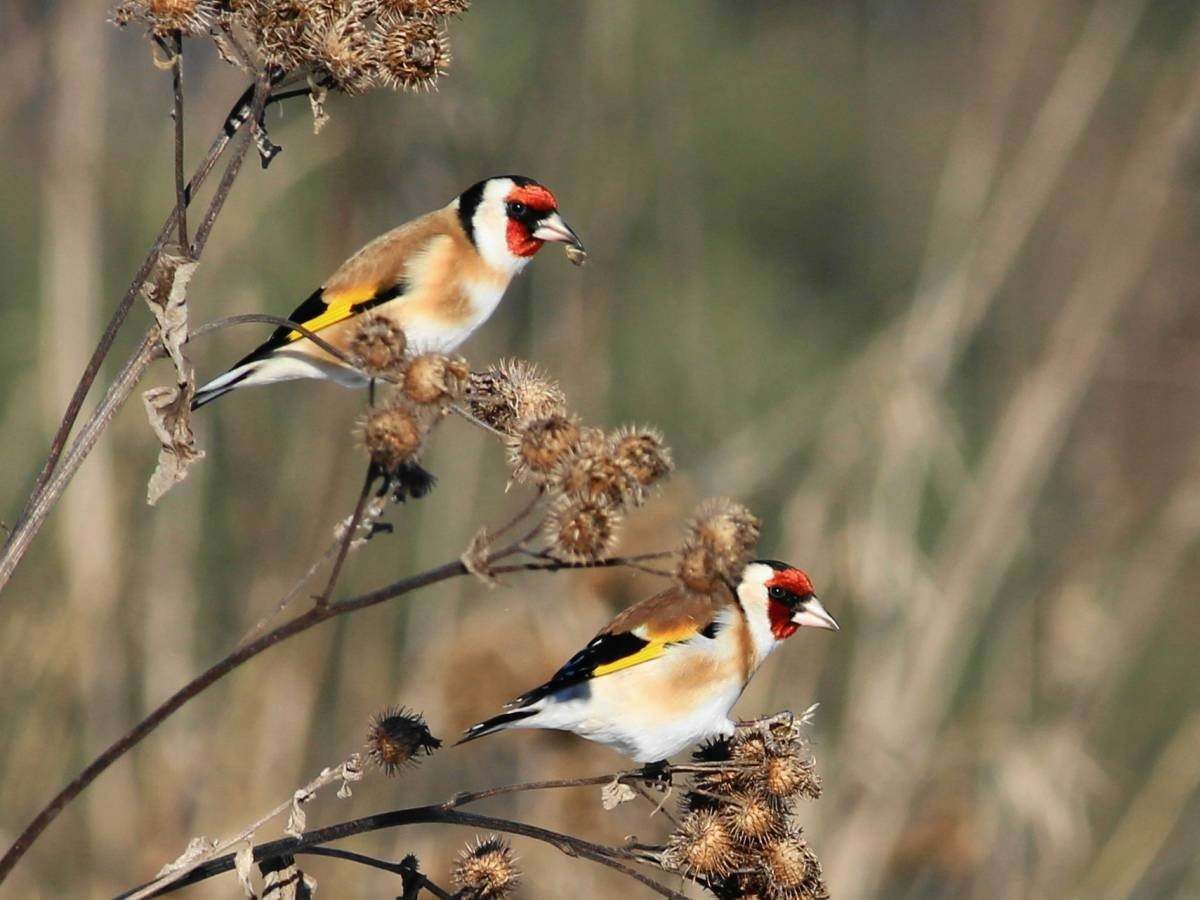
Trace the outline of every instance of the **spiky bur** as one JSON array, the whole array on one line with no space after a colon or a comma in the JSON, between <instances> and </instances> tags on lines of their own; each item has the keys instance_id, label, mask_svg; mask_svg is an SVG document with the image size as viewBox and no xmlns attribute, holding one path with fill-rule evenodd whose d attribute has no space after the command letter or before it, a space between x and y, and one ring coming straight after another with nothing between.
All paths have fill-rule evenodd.
<instances>
[{"instance_id":1,"label":"spiky bur","mask_svg":"<svg viewBox=\"0 0 1200 900\"><path fill-rule=\"evenodd\" d=\"M663 863L665 867L688 875L706 878L724 878L738 868L741 861L740 851L728 827L718 812L710 809L697 809L686 814L681 821L677 830L671 836L663 853Z\"/></svg>"},{"instance_id":2,"label":"spiky bur","mask_svg":"<svg viewBox=\"0 0 1200 900\"><path fill-rule=\"evenodd\" d=\"M427 352L411 359L404 370L403 393L413 404L430 405L457 400L462 394L470 371L467 362L460 357Z\"/></svg>"},{"instance_id":3,"label":"spiky bur","mask_svg":"<svg viewBox=\"0 0 1200 900\"><path fill-rule=\"evenodd\" d=\"M689 589L704 592L712 592L723 582L737 582L742 570L751 557L760 535L761 523L744 505L726 498L714 498L701 504L689 526L687 534L679 553L676 574L680 582Z\"/></svg>"},{"instance_id":4,"label":"spiky bur","mask_svg":"<svg viewBox=\"0 0 1200 900\"><path fill-rule=\"evenodd\" d=\"M162 38L178 32L183 36L203 35L216 22L221 11L220 4L215 0L126 0L115 7L111 18L117 25L144 24L153 35Z\"/></svg>"},{"instance_id":5,"label":"spiky bur","mask_svg":"<svg viewBox=\"0 0 1200 900\"><path fill-rule=\"evenodd\" d=\"M671 473L674 466L670 451L661 433L654 429L625 426L615 432L610 438L613 454L618 464L641 489L649 488Z\"/></svg>"},{"instance_id":6,"label":"spiky bur","mask_svg":"<svg viewBox=\"0 0 1200 900\"><path fill-rule=\"evenodd\" d=\"M433 87L448 68L451 60L448 37L445 30L429 19L398 18L384 24L372 35L372 43L379 81L387 88L408 90Z\"/></svg>"},{"instance_id":7,"label":"spiky bur","mask_svg":"<svg viewBox=\"0 0 1200 900\"><path fill-rule=\"evenodd\" d=\"M425 435L425 426L414 409L404 402L398 402L391 405L370 410L360 422L359 431L360 440L379 469L389 473L397 471L404 464L415 461L419 455Z\"/></svg>"},{"instance_id":8,"label":"spiky bur","mask_svg":"<svg viewBox=\"0 0 1200 900\"><path fill-rule=\"evenodd\" d=\"M430 755L441 746L441 741L432 735L423 717L418 713L403 707L389 707L372 717L369 725L366 746L368 758L388 776L392 776L402 769L417 764L420 754Z\"/></svg>"},{"instance_id":9,"label":"spiky bur","mask_svg":"<svg viewBox=\"0 0 1200 900\"><path fill-rule=\"evenodd\" d=\"M622 516L620 509L602 501L597 502L583 497L565 495L556 498L547 515L544 527L544 535L552 553L556 558L573 563L592 562L610 555L615 547Z\"/></svg>"},{"instance_id":10,"label":"spiky bur","mask_svg":"<svg viewBox=\"0 0 1200 900\"><path fill-rule=\"evenodd\" d=\"M516 433L507 438L508 458L514 480L519 483L545 485L561 463L578 446L583 432L576 417L566 415L555 414L516 426Z\"/></svg>"},{"instance_id":11,"label":"spiky bur","mask_svg":"<svg viewBox=\"0 0 1200 900\"><path fill-rule=\"evenodd\" d=\"M470 0L378 0L378 15L384 20L423 18L436 18L457 16L467 11L470 6Z\"/></svg>"},{"instance_id":12,"label":"spiky bur","mask_svg":"<svg viewBox=\"0 0 1200 900\"><path fill-rule=\"evenodd\" d=\"M513 893L521 875L516 865L516 858L509 844L499 836L493 835L486 838L478 838L461 851L453 869L452 878L455 885L461 889L463 896L476 900L487 900L508 897Z\"/></svg>"},{"instance_id":13,"label":"spiky bur","mask_svg":"<svg viewBox=\"0 0 1200 900\"><path fill-rule=\"evenodd\" d=\"M639 502L643 489L617 457L612 439L599 429L585 428L573 451L564 457L552 477L553 486L565 494L579 497L596 504L604 504L619 508L630 502Z\"/></svg>"},{"instance_id":14,"label":"spiky bur","mask_svg":"<svg viewBox=\"0 0 1200 900\"><path fill-rule=\"evenodd\" d=\"M324 72L334 88L348 94L358 94L366 91L375 85L374 75L377 62L373 50L371 33L363 20L362 2L352 2L344 15L331 18L321 16L313 17L304 32L304 56Z\"/></svg>"},{"instance_id":15,"label":"spiky bur","mask_svg":"<svg viewBox=\"0 0 1200 900\"><path fill-rule=\"evenodd\" d=\"M827 897L819 864L792 819L798 799L820 795L813 763L798 720L784 715L740 726L734 735L712 739L693 752L693 761L703 769L692 776L692 786L682 794L683 821L660 854L662 867L700 880L719 897L759 897L795 900ZM700 825L706 830L715 819L722 829L713 832L729 842L738 865L725 870L703 871L692 867L682 850L693 845Z\"/></svg>"},{"instance_id":16,"label":"spiky bur","mask_svg":"<svg viewBox=\"0 0 1200 900\"><path fill-rule=\"evenodd\" d=\"M473 372L468 379L466 396L473 415L493 428L506 434L515 434L519 425L554 415L566 415L566 398L557 383L545 377L538 367L523 360L504 360L482 372Z\"/></svg>"},{"instance_id":17,"label":"spiky bur","mask_svg":"<svg viewBox=\"0 0 1200 900\"><path fill-rule=\"evenodd\" d=\"M372 377L384 378L399 374L404 363L407 341L404 331L390 319L368 313L359 317L355 322L349 342L350 351L366 374Z\"/></svg>"}]
</instances>

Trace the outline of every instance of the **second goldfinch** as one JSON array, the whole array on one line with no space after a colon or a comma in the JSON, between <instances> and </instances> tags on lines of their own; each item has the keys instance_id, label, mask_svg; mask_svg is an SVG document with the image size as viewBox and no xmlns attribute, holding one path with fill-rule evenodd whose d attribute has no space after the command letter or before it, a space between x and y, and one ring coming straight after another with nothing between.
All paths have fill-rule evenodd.
<instances>
[{"instance_id":1,"label":"second goldfinch","mask_svg":"<svg viewBox=\"0 0 1200 900\"><path fill-rule=\"evenodd\" d=\"M511 281L546 242L559 242L582 252L582 242L560 215L556 197L537 181L521 176L491 177L472 186L445 207L400 226L370 242L347 261L288 317L345 353L357 317L367 312L390 319L404 331L410 348L417 352L454 350L492 315ZM237 388L303 378L327 379L349 387L366 385L368 379L297 331L281 326L261 345L194 394L193 410Z\"/></svg>"},{"instance_id":2,"label":"second goldfinch","mask_svg":"<svg viewBox=\"0 0 1200 900\"><path fill-rule=\"evenodd\" d=\"M676 587L636 604L621 613L547 682L507 704L507 711L467 729L460 743L510 728L537 728L567 731L612 748L638 762L659 762L706 738L734 733L729 712L760 665L780 643L804 626L838 631L838 625L818 600L806 572L775 560L758 560L746 565L735 593L725 588L714 594L687 593Z\"/></svg>"}]
</instances>

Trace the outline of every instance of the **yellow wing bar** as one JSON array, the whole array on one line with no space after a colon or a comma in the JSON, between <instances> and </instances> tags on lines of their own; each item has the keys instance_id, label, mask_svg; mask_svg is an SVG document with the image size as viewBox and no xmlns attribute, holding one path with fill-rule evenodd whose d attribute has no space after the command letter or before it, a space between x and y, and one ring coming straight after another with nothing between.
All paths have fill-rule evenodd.
<instances>
[{"instance_id":1,"label":"yellow wing bar","mask_svg":"<svg viewBox=\"0 0 1200 900\"><path fill-rule=\"evenodd\" d=\"M310 331L316 332L351 317L356 313L353 306L375 298L378 292L378 285L363 285L345 290L332 296L324 295L322 299L326 299L326 308L319 315L299 323ZM285 337L285 342L292 342L303 337L302 333L293 330Z\"/></svg>"}]
</instances>

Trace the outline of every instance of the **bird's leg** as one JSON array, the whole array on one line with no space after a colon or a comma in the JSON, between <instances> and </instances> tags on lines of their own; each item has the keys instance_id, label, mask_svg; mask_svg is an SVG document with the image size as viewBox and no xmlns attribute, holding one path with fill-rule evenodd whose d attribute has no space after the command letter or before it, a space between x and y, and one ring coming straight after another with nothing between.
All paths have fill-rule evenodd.
<instances>
[{"instance_id":1,"label":"bird's leg","mask_svg":"<svg viewBox=\"0 0 1200 900\"><path fill-rule=\"evenodd\" d=\"M647 786L653 789L668 792L672 784L672 776L668 760L661 760L656 762L649 763L644 766L639 774L639 778L645 782Z\"/></svg>"}]
</instances>

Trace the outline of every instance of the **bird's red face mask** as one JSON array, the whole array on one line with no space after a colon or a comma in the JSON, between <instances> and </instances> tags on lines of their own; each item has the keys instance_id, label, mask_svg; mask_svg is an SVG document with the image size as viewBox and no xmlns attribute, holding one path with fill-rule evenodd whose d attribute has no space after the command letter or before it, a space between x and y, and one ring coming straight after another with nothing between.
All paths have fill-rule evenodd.
<instances>
[{"instance_id":1,"label":"bird's red face mask","mask_svg":"<svg viewBox=\"0 0 1200 900\"><path fill-rule=\"evenodd\" d=\"M813 627L831 630L839 630L837 623L817 599L810 578L801 570L792 568L778 571L765 584L768 602L768 615L772 632L778 641L789 637L801 627Z\"/></svg>"},{"instance_id":2,"label":"bird's red face mask","mask_svg":"<svg viewBox=\"0 0 1200 900\"><path fill-rule=\"evenodd\" d=\"M558 213L556 200L549 190L539 184L528 184L512 188L505 201L505 210L507 218L506 238L509 251L516 257L531 257L548 241L568 244L580 250L584 249L580 239Z\"/></svg>"}]
</instances>

